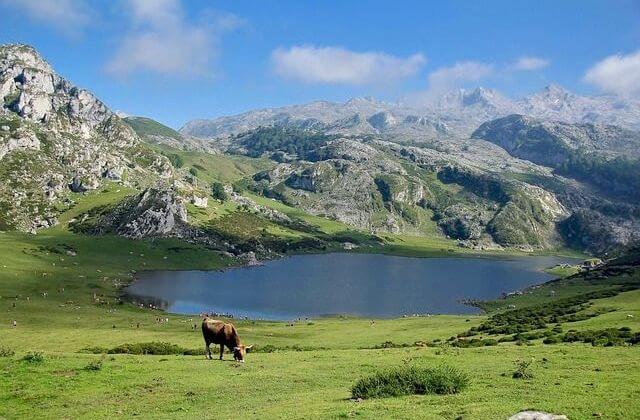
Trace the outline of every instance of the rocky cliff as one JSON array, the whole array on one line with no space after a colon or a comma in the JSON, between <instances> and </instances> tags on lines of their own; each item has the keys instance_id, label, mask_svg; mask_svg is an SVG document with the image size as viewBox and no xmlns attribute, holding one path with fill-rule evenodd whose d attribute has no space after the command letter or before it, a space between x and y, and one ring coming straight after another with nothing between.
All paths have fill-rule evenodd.
<instances>
[{"instance_id":1,"label":"rocky cliff","mask_svg":"<svg viewBox=\"0 0 640 420\"><path fill-rule=\"evenodd\" d=\"M105 181L119 182L131 186L145 185L158 178L170 176L172 169L167 159L153 152L142 143L134 131L89 91L77 87L53 71L50 65L32 48L24 45L3 45L0 50L0 177L3 181L0 185L0 229L16 228L30 231L55 224L58 210L73 205L75 194L97 188Z\"/></svg>"}]
</instances>

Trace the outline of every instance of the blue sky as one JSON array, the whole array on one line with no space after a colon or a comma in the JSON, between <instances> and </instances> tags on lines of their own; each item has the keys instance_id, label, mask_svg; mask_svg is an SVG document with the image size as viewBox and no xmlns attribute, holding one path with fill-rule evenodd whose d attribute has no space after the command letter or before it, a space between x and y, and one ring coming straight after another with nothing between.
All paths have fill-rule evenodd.
<instances>
[{"instance_id":1,"label":"blue sky","mask_svg":"<svg viewBox=\"0 0 640 420\"><path fill-rule=\"evenodd\" d=\"M592 94L603 92L640 96L640 1L440 1L296 1L278 0L234 1L126 0L80 2L76 0L0 0L0 43L19 42L33 45L63 75L79 86L92 90L112 108L134 115L149 116L177 128L190 119L214 117L262 107L300 103L318 99L343 101L351 97L370 95L385 100L424 101L450 88L480 86L495 88L512 97L520 97L554 82L579 93Z\"/></svg>"}]
</instances>

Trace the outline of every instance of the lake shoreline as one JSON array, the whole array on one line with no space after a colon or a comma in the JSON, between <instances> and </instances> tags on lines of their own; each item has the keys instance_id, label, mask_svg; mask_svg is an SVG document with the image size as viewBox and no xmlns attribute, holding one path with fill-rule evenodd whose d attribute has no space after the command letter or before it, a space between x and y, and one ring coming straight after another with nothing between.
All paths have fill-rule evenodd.
<instances>
[{"instance_id":1,"label":"lake shoreline","mask_svg":"<svg viewBox=\"0 0 640 420\"><path fill-rule=\"evenodd\" d=\"M120 291L125 301L145 302L156 301L153 305L170 313L187 314L213 312L256 319L276 319L315 318L326 315L385 319L419 315L468 315L482 313L478 301L498 299L503 295L520 291L555 279L544 270L563 260L559 257L504 256L500 258L469 256L462 258L452 256L425 258L385 255L381 259L379 255L348 252L333 252L317 254L298 254L268 261L262 266L233 266L215 270L190 269L174 270L146 270L135 273L135 279ZM271 309L265 313L256 308L255 296L242 287L258 290L269 296L277 296L285 302L289 299L281 292L287 290L298 299L304 299L308 296L331 296L342 305L339 310L325 306L315 312L309 309L314 306L314 301L306 302L310 305L294 311ZM388 307L390 300L408 293L402 288L412 288L433 301L429 304L409 294L401 299L409 299L411 305L405 302L406 310L376 312L375 306ZM343 290L357 302L357 307L349 306L342 295L334 290ZM380 287L389 295L383 300L373 291ZM315 266L321 260L324 265L315 268L316 272L305 271L307 265ZM153 287L163 287L160 296L153 293ZM190 290L195 287L200 288L200 294L190 295ZM205 294L214 300L206 303L200 300ZM371 295L366 298L356 299L365 291ZM471 271L456 274L457 267ZM367 266L378 266L381 275ZM448 299L442 290L448 290L452 297ZM241 287L242 281L248 280L252 283ZM459 290L451 284L466 285ZM214 302L223 295L227 297L221 302ZM279 304L272 302L270 307L279 308ZM317 272L330 271L319 276ZM215 294L209 289L219 289ZM235 308L230 302L238 302ZM323 288L330 284L329 291ZM309 276L318 278L310 281Z\"/></svg>"}]
</instances>

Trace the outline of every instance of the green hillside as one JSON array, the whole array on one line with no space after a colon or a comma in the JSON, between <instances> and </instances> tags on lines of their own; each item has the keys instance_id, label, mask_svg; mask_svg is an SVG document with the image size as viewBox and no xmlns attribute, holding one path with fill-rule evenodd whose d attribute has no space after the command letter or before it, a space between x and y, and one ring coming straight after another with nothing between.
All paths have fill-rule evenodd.
<instances>
[{"instance_id":1,"label":"green hillside","mask_svg":"<svg viewBox=\"0 0 640 420\"><path fill-rule=\"evenodd\" d=\"M489 320L486 316L440 316L386 320L334 318L297 322L292 326L284 322L234 321L244 342L256 345L256 352L249 354L247 363L204 359L201 333L193 328L200 318L142 309L120 300L120 288L130 280L135 269L219 269L233 262L216 252L171 240L135 241L114 237L97 238L73 234L59 227L34 236L16 233L0 233L0 253L5 257L0 268L0 304L5 308L0 314L0 368L6 380L0 381L0 416L10 418L26 416L99 418L121 416L188 418L211 416L213 398L217 417L265 418L352 417L503 418L526 407L563 413L572 418L590 418L596 413L605 418L631 418L639 411L633 368L640 356L638 346L595 346L582 342L545 345L541 337L519 342L483 343L483 347L459 348L450 339ZM350 390L357 379L385 369L402 366L429 367L445 364L459 369L470 377L470 387L457 395L410 396L359 401L350 399ZM596 331L608 328L627 328L637 334L640 309L638 289L591 301L588 311L606 308L600 315L573 322L566 320L555 325L562 331ZM581 280L579 276L551 285L559 298L610 288L620 281L630 285L640 282L638 269L602 276L605 272ZM165 355L117 354L117 345L168 342L175 348ZM554 299L541 288L532 294L494 303L496 310L513 304L518 310L532 304L553 304ZM520 361L527 361L531 379L511 378Z\"/></svg>"},{"instance_id":2,"label":"green hillside","mask_svg":"<svg viewBox=\"0 0 640 420\"><path fill-rule=\"evenodd\" d=\"M143 138L147 136L162 136L176 139L180 139L181 135L175 130L152 119L144 117L125 117L124 120L129 126L131 126L138 135Z\"/></svg>"}]
</instances>

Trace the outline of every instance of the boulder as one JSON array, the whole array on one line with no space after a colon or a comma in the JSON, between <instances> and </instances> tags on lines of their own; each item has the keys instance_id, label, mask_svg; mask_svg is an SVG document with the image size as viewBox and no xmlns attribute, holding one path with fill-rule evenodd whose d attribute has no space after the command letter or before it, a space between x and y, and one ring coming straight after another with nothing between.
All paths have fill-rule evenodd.
<instances>
[{"instance_id":1,"label":"boulder","mask_svg":"<svg viewBox=\"0 0 640 420\"><path fill-rule=\"evenodd\" d=\"M537 411L531 411L522 411L517 413L510 417L509 416L509 420L569 420L565 415L554 414L545 412Z\"/></svg>"},{"instance_id":2,"label":"boulder","mask_svg":"<svg viewBox=\"0 0 640 420\"><path fill-rule=\"evenodd\" d=\"M201 208L207 208L208 204L208 198L206 197L201 197L194 195L191 199L191 203L195 206Z\"/></svg>"}]
</instances>

